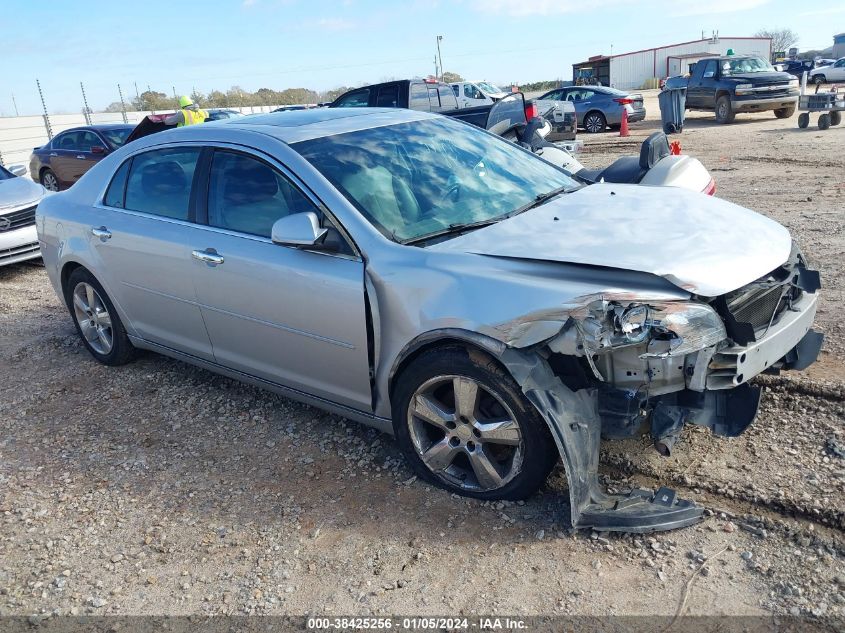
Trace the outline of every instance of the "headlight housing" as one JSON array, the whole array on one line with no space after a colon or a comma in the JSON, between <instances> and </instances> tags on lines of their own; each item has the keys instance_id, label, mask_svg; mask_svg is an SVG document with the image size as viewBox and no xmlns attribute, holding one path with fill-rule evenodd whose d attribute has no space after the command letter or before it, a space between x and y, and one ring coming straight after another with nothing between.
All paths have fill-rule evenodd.
<instances>
[{"instance_id":1,"label":"headlight housing","mask_svg":"<svg viewBox=\"0 0 845 633\"><path fill-rule=\"evenodd\" d=\"M707 304L687 301L667 302L633 302L629 303L601 300L591 304L579 315L572 314L573 327L566 327L559 336L548 343L553 352L567 353L577 352L591 356L611 349L632 346L640 346L642 350L641 357L662 358L685 355L717 344L727 338L723 321L712 307Z\"/></svg>"},{"instance_id":2,"label":"headlight housing","mask_svg":"<svg viewBox=\"0 0 845 633\"><path fill-rule=\"evenodd\" d=\"M735 87L735 95L742 95L751 94L754 88L753 84L747 83L745 84L737 84Z\"/></svg>"},{"instance_id":3,"label":"headlight housing","mask_svg":"<svg viewBox=\"0 0 845 633\"><path fill-rule=\"evenodd\" d=\"M795 78L789 80L789 87L792 88L797 88L799 85L799 79Z\"/></svg>"}]
</instances>

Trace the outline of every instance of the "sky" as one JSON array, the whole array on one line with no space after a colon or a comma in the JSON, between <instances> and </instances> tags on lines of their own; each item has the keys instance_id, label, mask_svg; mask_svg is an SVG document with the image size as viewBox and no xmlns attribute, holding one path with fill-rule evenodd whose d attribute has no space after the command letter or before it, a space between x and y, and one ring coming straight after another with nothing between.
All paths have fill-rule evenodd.
<instances>
[{"instance_id":1,"label":"sky","mask_svg":"<svg viewBox=\"0 0 845 633\"><path fill-rule=\"evenodd\" d=\"M179 94L238 86L245 89L303 87L318 90L433 74L437 35L442 35L441 54L445 70L459 73L466 78L502 84L571 78L571 64L597 54L619 53L691 40L718 29L721 36L751 36L759 29L792 28L799 36L799 49L830 47L833 34L845 31L845 4L840 0L818 0L805 4L789 0L217 0L71 1L4 0L0 31L4 54L0 59L0 116L14 116L13 94L20 115L42 113L35 79L40 80L49 113L82 111L81 81L84 85L90 107L96 111L119 99L118 83L127 99L135 94L135 87Z\"/></svg>"}]
</instances>

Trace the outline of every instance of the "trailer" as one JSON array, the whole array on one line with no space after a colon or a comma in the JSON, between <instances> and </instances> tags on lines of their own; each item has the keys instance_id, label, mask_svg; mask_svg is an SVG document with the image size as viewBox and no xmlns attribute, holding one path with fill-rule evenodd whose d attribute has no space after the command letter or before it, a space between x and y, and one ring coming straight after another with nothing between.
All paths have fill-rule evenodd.
<instances>
[{"instance_id":1,"label":"trailer","mask_svg":"<svg viewBox=\"0 0 845 633\"><path fill-rule=\"evenodd\" d=\"M805 71L802 78L798 109L801 113L798 118L798 127L805 130L809 125L811 113L819 112L818 126L819 130L826 130L830 127L840 124L842 119L842 113L845 109L845 92L835 86L828 91L820 92L817 84L816 92L808 95L806 91L807 83L807 72Z\"/></svg>"}]
</instances>

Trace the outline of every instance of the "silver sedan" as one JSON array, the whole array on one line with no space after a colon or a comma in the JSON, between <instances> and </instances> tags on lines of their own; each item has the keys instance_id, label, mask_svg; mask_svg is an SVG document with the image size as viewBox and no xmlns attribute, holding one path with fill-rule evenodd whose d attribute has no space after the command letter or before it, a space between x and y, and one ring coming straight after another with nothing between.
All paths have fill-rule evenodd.
<instances>
[{"instance_id":1,"label":"silver sedan","mask_svg":"<svg viewBox=\"0 0 845 633\"><path fill-rule=\"evenodd\" d=\"M37 223L45 267L93 358L112 366L130 361L138 348L152 350L301 400L392 433L418 476L451 491L483 499L519 499L535 492L561 457L570 483L572 525L629 530L652 530L691 524L700 518L702 509L665 491L607 495L596 477L600 436L632 437L649 421L657 450L668 454L686 422L700 424L720 435L737 435L752 422L760 395L747 381L765 368L802 368L814 360L822 339L811 330L819 281L781 225L726 201L670 188L581 183L535 155L482 130L445 117L406 110L324 109L257 116L158 133L132 142L102 160L70 190L47 199L38 207Z\"/></svg>"}]
</instances>

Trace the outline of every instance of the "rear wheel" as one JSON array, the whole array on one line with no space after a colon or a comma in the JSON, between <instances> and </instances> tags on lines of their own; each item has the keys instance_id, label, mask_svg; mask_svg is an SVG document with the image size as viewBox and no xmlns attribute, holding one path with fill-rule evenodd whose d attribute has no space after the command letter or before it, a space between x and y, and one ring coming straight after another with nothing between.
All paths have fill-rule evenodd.
<instances>
[{"instance_id":1,"label":"rear wheel","mask_svg":"<svg viewBox=\"0 0 845 633\"><path fill-rule=\"evenodd\" d=\"M125 364L134 358L135 349L130 342L123 325L111 301L99 282L87 269L79 267L72 272L65 287L65 301L70 311L78 332L89 352L101 363L112 366Z\"/></svg>"},{"instance_id":2,"label":"rear wheel","mask_svg":"<svg viewBox=\"0 0 845 633\"><path fill-rule=\"evenodd\" d=\"M841 112L837 111L830 112L830 124L834 126L841 124Z\"/></svg>"},{"instance_id":3,"label":"rear wheel","mask_svg":"<svg viewBox=\"0 0 845 633\"><path fill-rule=\"evenodd\" d=\"M820 85L826 83L826 77L823 75L815 75L813 78L813 83L817 84L815 85Z\"/></svg>"},{"instance_id":4,"label":"rear wheel","mask_svg":"<svg viewBox=\"0 0 845 633\"><path fill-rule=\"evenodd\" d=\"M490 357L480 352L471 352L459 346L425 351L400 375L394 393L393 423L397 440L411 466L419 477L451 492L482 499L520 499L531 495L542 485L558 458L556 446L545 422L510 375Z\"/></svg>"},{"instance_id":5,"label":"rear wheel","mask_svg":"<svg viewBox=\"0 0 845 633\"><path fill-rule=\"evenodd\" d=\"M798 120L798 124L799 128L804 129L808 127L810 118L808 113L805 112L799 115Z\"/></svg>"},{"instance_id":6,"label":"rear wheel","mask_svg":"<svg viewBox=\"0 0 845 633\"><path fill-rule=\"evenodd\" d=\"M825 113L820 116L818 122L818 126L820 130L826 130L830 127L831 123L831 119L829 114Z\"/></svg>"},{"instance_id":7,"label":"rear wheel","mask_svg":"<svg viewBox=\"0 0 845 633\"><path fill-rule=\"evenodd\" d=\"M606 120L603 114L599 112L589 112L584 118L584 128L589 133L599 133L604 131L607 125Z\"/></svg>"},{"instance_id":8,"label":"rear wheel","mask_svg":"<svg viewBox=\"0 0 845 633\"><path fill-rule=\"evenodd\" d=\"M716 101L715 116L717 123L724 124L733 122L735 118L735 114L732 109L731 101L729 96L723 95Z\"/></svg>"},{"instance_id":9,"label":"rear wheel","mask_svg":"<svg viewBox=\"0 0 845 633\"><path fill-rule=\"evenodd\" d=\"M40 179L41 183L47 190L56 192L59 191L59 185L58 180L54 172L48 168L45 168L41 174Z\"/></svg>"},{"instance_id":10,"label":"rear wheel","mask_svg":"<svg viewBox=\"0 0 845 633\"><path fill-rule=\"evenodd\" d=\"M783 119L790 118L796 111L797 107L794 103L793 105L786 107L774 110L774 113L777 119Z\"/></svg>"}]
</instances>

